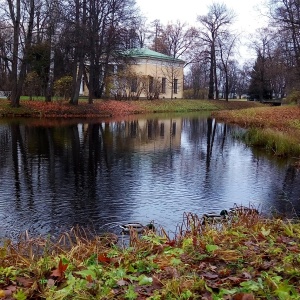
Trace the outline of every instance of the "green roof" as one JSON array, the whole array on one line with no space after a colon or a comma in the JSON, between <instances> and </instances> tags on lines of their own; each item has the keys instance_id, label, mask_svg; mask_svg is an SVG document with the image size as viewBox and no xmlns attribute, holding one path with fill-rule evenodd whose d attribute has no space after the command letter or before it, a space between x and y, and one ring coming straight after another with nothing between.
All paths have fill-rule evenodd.
<instances>
[{"instance_id":1,"label":"green roof","mask_svg":"<svg viewBox=\"0 0 300 300\"><path fill-rule=\"evenodd\" d=\"M127 56L134 58L149 58L163 60L170 60L175 61L180 63L184 63L184 61L180 59L176 58L175 59L171 56L166 55L149 49L147 48L136 48L132 49L129 49L123 52L124 55Z\"/></svg>"}]
</instances>

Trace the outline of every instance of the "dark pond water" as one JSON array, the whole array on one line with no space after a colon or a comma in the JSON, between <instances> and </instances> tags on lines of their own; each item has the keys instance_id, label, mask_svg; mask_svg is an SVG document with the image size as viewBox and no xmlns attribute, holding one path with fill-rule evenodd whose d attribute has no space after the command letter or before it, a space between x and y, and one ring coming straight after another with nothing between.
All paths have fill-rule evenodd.
<instances>
[{"instance_id":1,"label":"dark pond water","mask_svg":"<svg viewBox=\"0 0 300 300\"><path fill-rule=\"evenodd\" d=\"M123 120L89 121L33 121L26 120L0 121L0 235L14 238L26 230L33 234L57 234L77 224L91 227L98 233L109 230L115 230L117 224L124 222L137 221L145 224L153 220L171 234L176 230L176 225L182 221L184 212L191 212L199 214L231 208L234 204L247 206L252 205L267 213L276 212L290 216L300 213L300 173L286 160L280 160L255 151L232 137L241 129L218 122L204 115L174 116L158 115L154 117L148 116L133 117Z\"/></svg>"}]
</instances>

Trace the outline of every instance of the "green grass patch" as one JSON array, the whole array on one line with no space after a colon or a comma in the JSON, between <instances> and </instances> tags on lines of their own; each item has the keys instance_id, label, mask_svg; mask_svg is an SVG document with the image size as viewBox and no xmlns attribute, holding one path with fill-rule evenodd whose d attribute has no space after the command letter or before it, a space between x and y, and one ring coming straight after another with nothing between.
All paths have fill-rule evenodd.
<instances>
[{"instance_id":1,"label":"green grass patch","mask_svg":"<svg viewBox=\"0 0 300 300\"><path fill-rule=\"evenodd\" d=\"M151 112L185 112L205 110L216 110L220 109L220 107L216 105L216 104L206 100L186 100L182 99L178 100L179 99L169 100L164 99L160 100L151 101L145 100L141 100L136 102L142 109Z\"/></svg>"},{"instance_id":2,"label":"green grass patch","mask_svg":"<svg viewBox=\"0 0 300 300\"><path fill-rule=\"evenodd\" d=\"M35 101L45 101L45 97L43 96L31 96L33 97L27 96L21 96L20 99L20 101L30 101L28 100Z\"/></svg>"},{"instance_id":3,"label":"green grass patch","mask_svg":"<svg viewBox=\"0 0 300 300\"><path fill-rule=\"evenodd\" d=\"M291 126L295 128L300 130L300 120L294 120L290 121Z\"/></svg>"},{"instance_id":4,"label":"green grass patch","mask_svg":"<svg viewBox=\"0 0 300 300\"><path fill-rule=\"evenodd\" d=\"M265 129L251 128L244 134L242 138L245 142L248 145L263 148L268 151L278 156L300 156L300 145L298 140L293 136L288 135L284 133L270 129Z\"/></svg>"}]
</instances>

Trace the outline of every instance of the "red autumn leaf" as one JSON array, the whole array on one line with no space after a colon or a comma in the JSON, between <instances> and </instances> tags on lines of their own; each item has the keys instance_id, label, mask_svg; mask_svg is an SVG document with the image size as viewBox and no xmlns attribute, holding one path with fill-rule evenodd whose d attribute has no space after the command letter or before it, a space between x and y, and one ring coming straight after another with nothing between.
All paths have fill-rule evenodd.
<instances>
[{"instance_id":1,"label":"red autumn leaf","mask_svg":"<svg viewBox=\"0 0 300 300\"><path fill-rule=\"evenodd\" d=\"M62 259L60 259L59 263L58 268L52 271L51 276L54 277L62 277L68 266L68 264L63 264Z\"/></svg>"},{"instance_id":2,"label":"red autumn leaf","mask_svg":"<svg viewBox=\"0 0 300 300\"><path fill-rule=\"evenodd\" d=\"M109 259L105 254L101 254L99 255L98 256L98 262L105 263L110 263L111 261L110 257Z\"/></svg>"},{"instance_id":3,"label":"red autumn leaf","mask_svg":"<svg viewBox=\"0 0 300 300\"><path fill-rule=\"evenodd\" d=\"M172 247L176 246L175 245L175 240L169 240L169 241L164 244L171 246Z\"/></svg>"},{"instance_id":4,"label":"red autumn leaf","mask_svg":"<svg viewBox=\"0 0 300 300\"><path fill-rule=\"evenodd\" d=\"M90 283L94 282L93 281L93 280L91 275L87 275L86 278L86 280Z\"/></svg>"}]
</instances>

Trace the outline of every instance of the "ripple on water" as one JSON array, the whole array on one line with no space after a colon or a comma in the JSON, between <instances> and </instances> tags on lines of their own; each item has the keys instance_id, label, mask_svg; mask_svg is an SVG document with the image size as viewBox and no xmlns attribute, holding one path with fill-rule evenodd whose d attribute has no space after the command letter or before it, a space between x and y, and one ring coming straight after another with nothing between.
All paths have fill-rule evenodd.
<instances>
[{"instance_id":1,"label":"ripple on water","mask_svg":"<svg viewBox=\"0 0 300 300\"><path fill-rule=\"evenodd\" d=\"M44 135L44 128L25 128L33 143L26 154L30 162L25 169L24 160L20 158L19 175L17 181L11 156L11 141L7 142L0 151L5 158L0 166L0 234L3 230L6 235L16 236L27 229L34 234L60 233L76 225L89 227L99 233L109 230L119 230L119 224L134 221L146 224L153 220L164 227L167 232L175 232L177 224L182 222L184 213L192 212L201 215L207 212L218 212L236 205L261 205L263 209L276 210L287 213L292 211L291 207L300 213L300 174L289 168L288 164L257 153L232 139L229 128L225 131L222 124L218 124L214 137L208 135L207 126L207 119L187 119L177 129L178 136L172 136L165 144L160 143L164 137L159 131L153 132L152 138L148 138L150 127L136 135L136 140L124 132L112 131L116 124L108 124L106 128L108 135L102 140L102 133L97 136L89 136L89 130L77 132L80 136L80 147L75 148L74 128L66 127L55 128L49 128L47 138L55 137L50 145L47 139L39 142ZM51 145L52 155L51 159L49 151ZM157 141L153 138L159 133ZM224 138L224 132L229 134Z\"/></svg>"}]
</instances>

